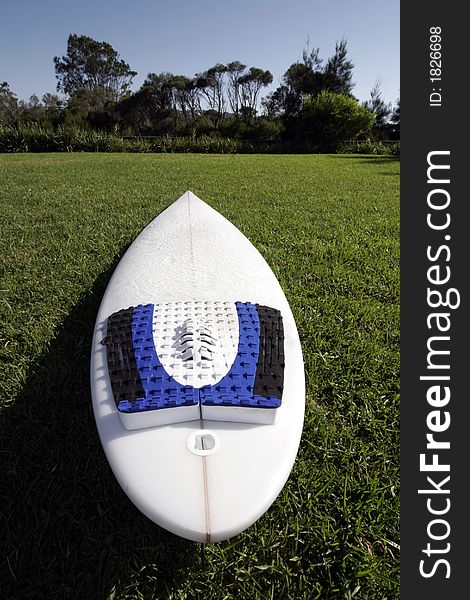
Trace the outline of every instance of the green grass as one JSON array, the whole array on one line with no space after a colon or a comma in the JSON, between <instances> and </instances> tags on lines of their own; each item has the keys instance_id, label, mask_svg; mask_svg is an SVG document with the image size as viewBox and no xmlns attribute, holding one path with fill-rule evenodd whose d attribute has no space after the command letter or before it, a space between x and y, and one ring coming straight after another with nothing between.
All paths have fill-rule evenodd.
<instances>
[{"instance_id":1,"label":"green grass","mask_svg":"<svg viewBox=\"0 0 470 600\"><path fill-rule=\"evenodd\" d=\"M399 162L391 158L358 156L224 155L26 154L0 156L1 281L0 304L1 339L0 488L0 597L7 599L82 599L199 598L204 600L398 598L399 490L398 470L399 438ZM138 512L118 486L103 455L94 424L89 387L89 355L94 319L109 276L123 252L146 223L189 188L232 221L264 255L284 289L295 316L303 348L307 384L306 415L299 454L287 484L269 511L244 533L228 541L207 546L202 557L198 545L165 532Z\"/></svg>"}]
</instances>

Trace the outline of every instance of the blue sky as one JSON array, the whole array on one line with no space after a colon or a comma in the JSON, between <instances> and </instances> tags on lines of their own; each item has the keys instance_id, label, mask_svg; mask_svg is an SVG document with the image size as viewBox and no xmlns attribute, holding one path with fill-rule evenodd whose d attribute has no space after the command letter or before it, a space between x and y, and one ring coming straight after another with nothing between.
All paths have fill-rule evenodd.
<instances>
[{"instance_id":1,"label":"blue sky","mask_svg":"<svg viewBox=\"0 0 470 600\"><path fill-rule=\"evenodd\" d=\"M83 34L111 44L138 74L132 87L138 89L148 73L165 71L191 76L219 62L223 63L238 60L248 65L270 70L275 78L271 89L278 85L283 73L295 61L300 59L308 38L312 48L320 47L320 56L325 60L333 54L336 41L344 37L348 43L348 56L355 66L353 80L356 84L352 92L361 100L366 100L374 84L379 78L384 99L393 103L399 95L399 0L322 0L198 0L112 0L3 0L0 10L0 81L7 81L20 99L26 99L35 92L40 98L45 92L57 91L52 57L65 55L67 38L70 33Z\"/></svg>"}]
</instances>

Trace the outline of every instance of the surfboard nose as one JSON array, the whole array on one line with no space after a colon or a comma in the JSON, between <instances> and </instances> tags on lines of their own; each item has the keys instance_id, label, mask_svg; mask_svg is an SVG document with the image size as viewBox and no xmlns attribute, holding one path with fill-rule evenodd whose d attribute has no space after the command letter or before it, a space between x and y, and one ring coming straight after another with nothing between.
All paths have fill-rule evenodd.
<instances>
[{"instance_id":1,"label":"surfboard nose","mask_svg":"<svg viewBox=\"0 0 470 600\"><path fill-rule=\"evenodd\" d=\"M193 192L190 190L186 190L173 204L190 202L192 204L200 204L208 206L207 205L207 204Z\"/></svg>"}]
</instances>

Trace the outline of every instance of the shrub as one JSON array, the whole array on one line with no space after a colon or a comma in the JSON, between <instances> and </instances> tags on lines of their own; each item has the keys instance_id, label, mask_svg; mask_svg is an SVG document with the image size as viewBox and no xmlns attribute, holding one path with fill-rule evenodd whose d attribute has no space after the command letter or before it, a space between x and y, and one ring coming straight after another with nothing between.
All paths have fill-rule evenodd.
<instances>
[{"instance_id":1,"label":"shrub","mask_svg":"<svg viewBox=\"0 0 470 600\"><path fill-rule=\"evenodd\" d=\"M369 131L374 120L374 115L368 109L361 105L350 95L323 90L314 98L309 97L305 98L301 116L301 125L302 137L318 151L323 152L337 152L344 140L352 139Z\"/></svg>"},{"instance_id":2,"label":"shrub","mask_svg":"<svg viewBox=\"0 0 470 600\"><path fill-rule=\"evenodd\" d=\"M365 154L389 156L400 156L400 142L385 142L369 140L365 140L361 141L351 141L342 143L338 151L342 153L355 154Z\"/></svg>"}]
</instances>

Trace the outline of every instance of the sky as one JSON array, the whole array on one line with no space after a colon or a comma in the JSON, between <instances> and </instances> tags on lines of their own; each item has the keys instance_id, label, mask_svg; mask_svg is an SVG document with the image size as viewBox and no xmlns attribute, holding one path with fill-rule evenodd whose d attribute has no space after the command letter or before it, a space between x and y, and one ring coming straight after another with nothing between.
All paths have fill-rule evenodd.
<instances>
[{"instance_id":1,"label":"sky","mask_svg":"<svg viewBox=\"0 0 470 600\"><path fill-rule=\"evenodd\" d=\"M198 0L0 0L0 82L7 81L18 98L26 101L33 93L40 97L47 92L57 93L53 57L65 55L68 34L87 35L98 41L108 41L137 74L131 89L137 90L149 72L168 72L191 76L216 64L238 60L247 65L270 70L274 78L268 92L278 86L286 69L300 59L308 41L311 49L318 48L325 62L334 52L335 43L343 38L347 39L348 57L355 66L353 74L353 94L361 101L366 100L376 82L380 81L384 101L394 103L399 96L399 0Z\"/></svg>"}]
</instances>

